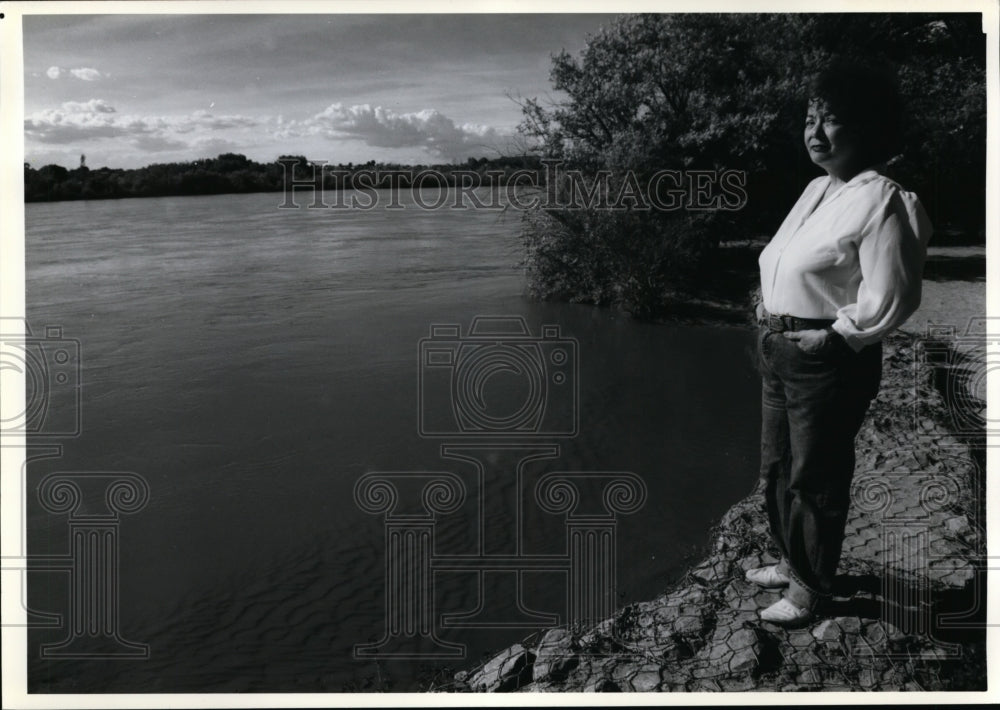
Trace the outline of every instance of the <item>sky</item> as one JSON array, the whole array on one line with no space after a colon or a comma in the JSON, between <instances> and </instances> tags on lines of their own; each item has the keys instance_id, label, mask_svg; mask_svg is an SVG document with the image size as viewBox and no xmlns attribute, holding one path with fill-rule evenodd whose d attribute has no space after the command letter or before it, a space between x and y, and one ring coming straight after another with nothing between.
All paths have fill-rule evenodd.
<instances>
[{"instance_id":1,"label":"sky","mask_svg":"<svg viewBox=\"0 0 1000 710\"><path fill-rule=\"evenodd\" d=\"M266 163L288 153L336 163L376 161L409 164L458 161L520 152L515 130L522 116L515 98L558 99L549 80L552 54L564 49L577 56L589 36L614 19L608 15L85 15L25 16L24 21L25 117L25 160L36 167L52 163L76 168L83 153L89 167L131 168L156 163L196 160L232 151Z\"/></svg>"}]
</instances>

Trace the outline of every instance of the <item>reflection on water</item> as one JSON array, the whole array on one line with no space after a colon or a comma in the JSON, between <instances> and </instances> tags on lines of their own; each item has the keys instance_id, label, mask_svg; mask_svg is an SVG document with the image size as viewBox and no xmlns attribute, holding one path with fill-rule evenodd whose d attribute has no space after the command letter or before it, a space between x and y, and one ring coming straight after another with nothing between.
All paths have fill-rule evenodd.
<instances>
[{"instance_id":1,"label":"reflection on water","mask_svg":"<svg viewBox=\"0 0 1000 710\"><path fill-rule=\"evenodd\" d=\"M567 304L541 304L522 299L516 215L468 210L278 211L279 194L27 204L27 309L31 326L62 325L64 336L81 342L82 434L63 442L63 455L31 464L27 479L30 552L61 555L68 547L66 519L40 509L32 491L51 471L133 471L147 479L151 493L147 507L120 522L120 626L123 638L149 644L152 656L146 661L40 660L37 644L59 641L66 633L47 629L31 634L30 689L40 692L336 691L363 687L376 675L397 690L416 689L420 673L444 662L355 660L354 646L380 640L385 627L386 525L354 503L354 484L369 471L453 472L469 494L465 502L438 520L432 556L566 555L566 518L539 507L534 486L549 472L633 472L646 485L646 503L615 522L618 603L652 597L684 568L684 554L705 541L708 527L756 481L759 402L748 332L737 328L645 325L605 310ZM517 452L496 448L485 466L440 450L451 438L420 436L420 343L436 324L458 324L461 335L448 341L455 354L476 315L520 316L535 337L549 324L576 344L579 434L540 440L559 449L517 468ZM492 621L550 619L567 615L567 572L556 564L514 576L471 569L435 567L432 616L438 638L467 648L458 668L529 633L527 627L468 628L440 623L474 611L481 597ZM482 389L486 410L512 415L530 391L523 371L500 367ZM56 612L68 608L65 574L32 573L31 606Z\"/></svg>"}]
</instances>

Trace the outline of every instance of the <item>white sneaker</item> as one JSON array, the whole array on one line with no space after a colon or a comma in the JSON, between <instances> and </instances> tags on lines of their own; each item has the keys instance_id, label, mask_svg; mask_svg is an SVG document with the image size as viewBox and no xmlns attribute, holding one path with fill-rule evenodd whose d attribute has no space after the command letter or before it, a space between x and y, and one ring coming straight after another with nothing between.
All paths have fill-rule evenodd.
<instances>
[{"instance_id":1,"label":"white sneaker","mask_svg":"<svg viewBox=\"0 0 1000 710\"><path fill-rule=\"evenodd\" d=\"M778 589L786 587L790 585L790 579L780 571L776 565L773 565L764 567L752 569L746 572L746 579L751 582L765 589Z\"/></svg>"},{"instance_id":2,"label":"white sneaker","mask_svg":"<svg viewBox=\"0 0 1000 710\"><path fill-rule=\"evenodd\" d=\"M794 627L808 624L813 618L813 613L808 609L800 607L784 597L777 602L762 611L760 615L762 620L770 622L783 627Z\"/></svg>"}]
</instances>

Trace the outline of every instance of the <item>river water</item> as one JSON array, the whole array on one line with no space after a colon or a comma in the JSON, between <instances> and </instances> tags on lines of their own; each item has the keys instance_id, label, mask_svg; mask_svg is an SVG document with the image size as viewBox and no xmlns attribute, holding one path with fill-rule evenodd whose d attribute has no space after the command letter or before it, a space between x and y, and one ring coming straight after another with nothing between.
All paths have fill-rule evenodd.
<instances>
[{"instance_id":1,"label":"river water","mask_svg":"<svg viewBox=\"0 0 1000 710\"><path fill-rule=\"evenodd\" d=\"M68 517L39 507L36 487L48 473L133 472L149 486L146 507L113 521L118 547L117 610L118 639L147 646L147 658L41 658L40 648L71 636L66 626L31 631L28 687L37 692L154 692L416 690L436 669L469 667L487 652L518 640L540 626L571 621L572 597L583 583L568 572L570 515L604 515L603 486L614 477L632 482L634 499L598 522L606 536L601 565L617 581L615 605L653 597L681 573L723 512L752 489L757 475L760 385L753 369L751 331L734 327L641 324L611 310L561 303L536 303L524 297L516 211L419 209L404 195L402 209L278 209L279 194L26 204L26 292L28 324L45 349L60 337L81 366L64 369L69 381L49 382L50 413L30 443L59 449L34 448L25 479L30 555L67 556L70 544ZM416 611L431 626L391 647L407 657L372 659L359 649L386 636L388 619L415 599L399 594L398 559L386 546L401 527L423 530L413 539L433 572ZM74 617L69 571L29 572L31 609ZM397 516L425 512L412 485L436 476L457 485L466 497L431 520ZM374 472L394 472L400 502L391 519L354 495L359 479ZM540 504L537 482L556 471L570 472L581 497L576 512ZM460 378L485 342L497 367L480 368L475 392L449 390ZM502 564L533 557L520 574ZM79 383L79 413L72 397Z\"/></svg>"}]
</instances>

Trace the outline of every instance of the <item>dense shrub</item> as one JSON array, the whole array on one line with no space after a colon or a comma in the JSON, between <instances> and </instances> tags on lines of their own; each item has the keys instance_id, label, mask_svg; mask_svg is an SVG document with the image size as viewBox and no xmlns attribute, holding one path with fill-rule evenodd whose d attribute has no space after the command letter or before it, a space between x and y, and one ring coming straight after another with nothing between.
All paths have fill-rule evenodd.
<instances>
[{"instance_id":1,"label":"dense shrub","mask_svg":"<svg viewBox=\"0 0 1000 710\"><path fill-rule=\"evenodd\" d=\"M719 241L715 215L680 212L665 213L656 211L586 209L539 209L527 212L523 231L529 291L534 297L620 307L638 318L646 319L666 315L672 304L695 292L699 281L712 262L711 256Z\"/></svg>"}]
</instances>

